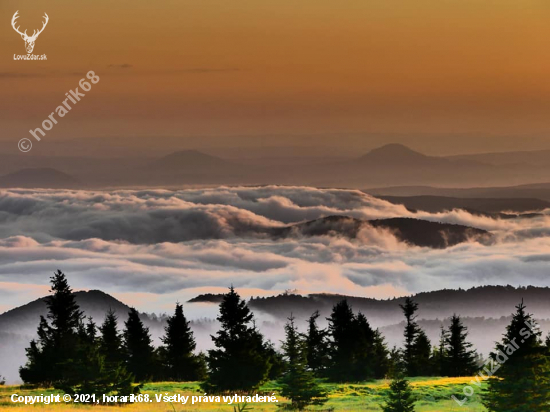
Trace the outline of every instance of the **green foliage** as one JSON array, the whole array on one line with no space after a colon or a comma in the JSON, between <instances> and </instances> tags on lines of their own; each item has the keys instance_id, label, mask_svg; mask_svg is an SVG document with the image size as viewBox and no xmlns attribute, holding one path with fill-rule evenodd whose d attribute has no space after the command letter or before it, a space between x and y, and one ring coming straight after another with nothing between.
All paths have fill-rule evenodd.
<instances>
[{"instance_id":1,"label":"green foliage","mask_svg":"<svg viewBox=\"0 0 550 412\"><path fill-rule=\"evenodd\" d=\"M412 377L417 376L428 376L433 375L435 370L434 361L432 357L432 351L431 344L426 334L419 326L416 321L416 313L419 305L410 298L406 298L405 304L400 306L406 319L406 323L404 332L405 344L402 354L402 358L405 370L407 375Z\"/></svg>"},{"instance_id":2,"label":"green foliage","mask_svg":"<svg viewBox=\"0 0 550 412\"><path fill-rule=\"evenodd\" d=\"M54 294L45 299L48 310L47 320L41 316L37 332L39 341L32 340L26 351L28 360L25 366L20 369L20 376L25 383L49 386L63 380L68 368L72 367L71 360L76 358L81 336L78 331L82 328L83 315L76 302L72 291L64 274L58 270L51 279L51 291Z\"/></svg>"},{"instance_id":3,"label":"green foliage","mask_svg":"<svg viewBox=\"0 0 550 412\"><path fill-rule=\"evenodd\" d=\"M287 366L284 358L283 354L277 352L274 346L270 341L266 345L266 352L269 360L270 366L268 377L269 380L277 380L282 376L285 371Z\"/></svg>"},{"instance_id":4,"label":"green foliage","mask_svg":"<svg viewBox=\"0 0 550 412\"><path fill-rule=\"evenodd\" d=\"M161 359L164 369L163 378L174 381L192 381L201 380L206 377L206 367L203 357L198 356L193 353L196 347L193 333L183 312L183 306L177 303L174 315L167 320L167 325L165 328L165 335L162 339L164 346L160 348Z\"/></svg>"},{"instance_id":5,"label":"green foliage","mask_svg":"<svg viewBox=\"0 0 550 412\"><path fill-rule=\"evenodd\" d=\"M433 347L432 357L434 369L434 374L442 376L446 376L446 365L447 351L446 347L449 334L447 330L442 326L441 327L439 343L438 347Z\"/></svg>"},{"instance_id":6,"label":"green foliage","mask_svg":"<svg viewBox=\"0 0 550 412\"><path fill-rule=\"evenodd\" d=\"M80 393L102 395L123 395L132 393L136 391L132 386L133 377L127 373L121 364L112 364L106 361L97 337L97 328L91 318L84 325L82 313L79 308L65 276L62 272L57 271L51 279L53 295L47 298L48 320L41 316L38 331L38 341L31 341L30 346L27 350L28 361L25 367L21 368L20 375L25 382L45 386L51 386L70 394Z\"/></svg>"},{"instance_id":7,"label":"green foliage","mask_svg":"<svg viewBox=\"0 0 550 412\"><path fill-rule=\"evenodd\" d=\"M414 344L420 329L416 321L416 316L415 314L418 309L418 304L411 299L407 297L404 305L400 305L406 319L406 324L404 332L405 342L405 346L403 352L403 359L407 372L408 376L416 376L414 369Z\"/></svg>"},{"instance_id":8,"label":"green foliage","mask_svg":"<svg viewBox=\"0 0 550 412\"><path fill-rule=\"evenodd\" d=\"M356 317L345 299L334 306L329 322L330 340L330 364L326 374L330 380L337 382L349 382L382 377L387 373L389 367L388 356L388 351L382 336L377 330L373 330L365 316L359 313Z\"/></svg>"},{"instance_id":9,"label":"green foliage","mask_svg":"<svg viewBox=\"0 0 550 412\"><path fill-rule=\"evenodd\" d=\"M210 372L208 377L202 388L207 392L250 391L258 388L260 384L266 381L271 366L269 361L268 346L264 342L263 337L253 324L253 315L246 304L235 291L232 286L229 292L225 294L220 305L220 314L217 318L221 324L221 328L213 338L216 349L210 350L207 360Z\"/></svg>"},{"instance_id":10,"label":"green foliage","mask_svg":"<svg viewBox=\"0 0 550 412\"><path fill-rule=\"evenodd\" d=\"M237 405L233 407L233 411L236 412L244 412L252 410L253 409L246 404L248 403L244 403L241 405Z\"/></svg>"},{"instance_id":11,"label":"green foliage","mask_svg":"<svg viewBox=\"0 0 550 412\"><path fill-rule=\"evenodd\" d=\"M317 320L320 316L319 311L315 311L308 320L308 329L306 337L307 351L307 362L309 369L318 374L322 374L329 364L330 358L329 359L328 340L328 330L320 329L317 324Z\"/></svg>"},{"instance_id":12,"label":"green foliage","mask_svg":"<svg viewBox=\"0 0 550 412\"><path fill-rule=\"evenodd\" d=\"M445 348L443 356L444 362L444 366L443 375L452 377L467 376L472 376L478 369L476 362L477 356L475 350L472 350L472 344L467 341L467 328L463 325L459 316L453 315L448 333L444 335L445 343Z\"/></svg>"},{"instance_id":13,"label":"green foliage","mask_svg":"<svg viewBox=\"0 0 550 412\"><path fill-rule=\"evenodd\" d=\"M413 394L408 381L401 377L393 379L390 385L390 391L387 399L385 405L381 405L384 412L414 412L415 410L414 405L415 401L413 397Z\"/></svg>"},{"instance_id":14,"label":"green foliage","mask_svg":"<svg viewBox=\"0 0 550 412\"><path fill-rule=\"evenodd\" d=\"M290 409L301 410L310 405L321 405L327 401L327 395L316 382L313 372L307 370L307 343L297 330L294 321L292 315L285 327L285 332L286 338L283 344L283 350L287 366L287 369L281 381L281 395L291 400Z\"/></svg>"},{"instance_id":15,"label":"green foliage","mask_svg":"<svg viewBox=\"0 0 550 412\"><path fill-rule=\"evenodd\" d=\"M128 395L138 392L140 388L132 386L133 376L127 372L122 364L115 366L111 365L107 366L105 359L101 354L98 346L89 342L81 341L77 352L78 358L70 360L70 368L67 369L64 379L55 387L69 394L95 394L99 396L103 394L110 395Z\"/></svg>"},{"instance_id":16,"label":"green foliage","mask_svg":"<svg viewBox=\"0 0 550 412\"><path fill-rule=\"evenodd\" d=\"M495 351L490 355L494 361L501 364L495 374L496 378L490 379L484 403L489 411L498 412L550 411L550 366L547 352L541 341L541 333L534 322L532 315L526 312L522 301L518 306L501 342L497 343Z\"/></svg>"},{"instance_id":17,"label":"green foliage","mask_svg":"<svg viewBox=\"0 0 550 412\"><path fill-rule=\"evenodd\" d=\"M134 376L137 381L141 382L152 379L157 374L157 368L155 352L148 328L145 327L139 316L139 314L135 308L131 308L129 314L128 319L125 323L125 329L123 333L123 342L126 359L126 369Z\"/></svg>"},{"instance_id":18,"label":"green foliage","mask_svg":"<svg viewBox=\"0 0 550 412\"><path fill-rule=\"evenodd\" d=\"M426 334L423 330L419 329L412 345L412 357L409 369L411 376L430 376L434 374L433 360L431 357L432 351L431 344Z\"/></svg>"},{"instance_id":19,"label":"green foliage","mask_svg":"<svg viewBox=\"0 0 550 412\"><path fill-rule=\"evenodd\" d=\"M118 322L116 314L111 310L107 313L103 324L99 327L100 335L98 344L100 353L104 358L107 366L115 368L124 364L125 357L122 337L118 330Z\"/></svg>"}]
</instances>

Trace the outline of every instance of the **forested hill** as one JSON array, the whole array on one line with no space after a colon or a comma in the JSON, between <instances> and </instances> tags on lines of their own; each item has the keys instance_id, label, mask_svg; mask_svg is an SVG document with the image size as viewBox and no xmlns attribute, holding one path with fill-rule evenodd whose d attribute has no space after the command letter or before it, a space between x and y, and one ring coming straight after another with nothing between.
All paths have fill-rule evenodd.
<instances>
[{"instance_id":1,"label":"forested hill","mask_svg":"<svg viewBox=\"0 0 550 412\"><path fill-rule=\"evenodd\" d=\"M362 220L344 216L336 216L335 215L279 228L272 228L268 231L270 235L276 238L285 238L298 235L303 236L341 236L352 239L359 238L362 231L369 228L388 230L400 241L413 246L436 248L440 249L456 245L471 240L483 242L490 241L492 235L484 230L463 225L443 223L411 218L393 218L373 220Z\"/></svg>"},{"instance_id":2,"label":"forested hill","mask_svg":"<svg viewBox=\"0 0 550 412\"><path fill-rule=\"evenodd\" d=\"M34 335L40 316L45 316L47 312L46 301L46 297L43 297L8 311L0 315L0 330L4 333L16 333L20 335ZM92 317L98 322L102 321L107 311L113 310L121 320L125 320L129 311L130 307L110 295L98 290L92 290L88 291L81 291L75 292L76 301L86 317ZM142 313L144 322L148 325L157 318Z\"/></svg>"},{"instance_id":3,"label":"forested hill","mask_svg":"<svg viewBox=\"0 0 550 412\"><path fill-rule=\"evenodd\" d=\"M484 286L469 289L443 290L421 293L414 295L414 299L419 305L419 319L443 319L451 316L455 313L465 317L499 318L510 315L517 304L523 300L530 311L541 319L550 319L550 288L535 287L531 286L517 288L510 286ZM323 316L328 316L334 304L346 297L355 310L363 312L375 325L385 325L402 322L402 312L399 306L406 298L395 298L386 300L329 294L319 294L301 295L293 293L286 293L277 296L267 297L255 297L250 299L249 304L254 310L272 315L277 318L285 319L291 313L299 317L309 316L314 310L319 310ZM194 302L215 302L215 295L210 295L207 300L199 296L190 301Z\"/></svg>"}]
</instances>

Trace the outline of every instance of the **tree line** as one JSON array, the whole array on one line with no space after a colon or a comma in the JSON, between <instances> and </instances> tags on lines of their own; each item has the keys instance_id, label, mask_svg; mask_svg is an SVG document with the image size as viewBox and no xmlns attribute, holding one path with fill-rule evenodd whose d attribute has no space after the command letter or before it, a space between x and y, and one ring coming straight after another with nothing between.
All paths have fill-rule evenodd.
<instances>
[{"instance_id":1,"label":"tree line","mask_svg":"<svg viewBox=\"0 0 550 412\"><path fill-rule=\"evenodd\" d=\"M383 411L413 411L415 399L406 377L425 376L473 376L484 362L467 339L468 333L458 314L451 317L449 328L442 328L438 345L433 345L416 321L418 306L410 297L401 306L405 320L403 347L389 349L381 333L370 325L366 315L355 312L345 299L334 305L326 329L318 325L319 312L314 312L308 320L306 333L300 333L291 313L285 326L285 337L280 351L259 332L250 309L232 286L222 298L218 318L221 327L213 337L214 348L206 353L196 353L196 342L181 304L176 304L174 314L168 318L161 346L154 347L148 328L144 326L136 309L131 308L120 332L116 313L109 311L100 327L83 315L63 272L57 271L51 279L51 294L46 300L48 315L40 318L36 339L31 341L27 353L27 362L20 370L20 376L26 384L56 388L71 394L82 393L125 395L139 392L142 384L148 381L201 381L201 389L209 393L244 393L256 390L268 380L279 380L282 395L290 400L289 408L301 410L310 405L321 404L327 401L327 395L320 382L355 382L392 377L388 399ZM520 326L532 318L520 304L504 338L496 350L506 350L510 342L523 340L521 346L500 369L496 379L490 379L485 403L490 411L512 411L511 406L529 398L534 405L541 405L550 395L549 339L543 344L539 331L528 337L521 335ZM522 382L521 391L517 387L517 382ZM532 410L547 410L533 406Z\"/></svg>"}]
</instances>

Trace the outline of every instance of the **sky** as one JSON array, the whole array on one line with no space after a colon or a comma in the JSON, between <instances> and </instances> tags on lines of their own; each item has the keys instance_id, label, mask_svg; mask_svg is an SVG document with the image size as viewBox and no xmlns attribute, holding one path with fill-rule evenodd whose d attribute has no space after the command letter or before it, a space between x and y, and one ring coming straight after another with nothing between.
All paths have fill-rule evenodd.
<instances>
[{"instance_id":1,"label":"sky","mask_svg":"<svg viewBox=\"0 0 550 412\"><path fill-rule=\"evenodd\" d=\"M231 2L210 0L116 1L73 2L65 0L51 2L6 0L0 3L2 22L0 29L0 140L27 138L29 129L38 127L89 70L94 70L102 79L47 137L52 140L104 136L161 136L350 133L412 133L456 140L456 135L493 136L496 149L500 138L514 139L520 149L524 138L538 136L538 144L544 146L550 126L550 80L550 50L548 46L550 6L547 0L347 0L340 2L324 0L302 0L295 2L236 0ZM44 11L51 19L36 43L34 54L47 54L47 62L13 61L13 54L25 54L23 39L11 28L10 19L19 9L21 30L39 28Z\"/></svg>"}]
</instances>

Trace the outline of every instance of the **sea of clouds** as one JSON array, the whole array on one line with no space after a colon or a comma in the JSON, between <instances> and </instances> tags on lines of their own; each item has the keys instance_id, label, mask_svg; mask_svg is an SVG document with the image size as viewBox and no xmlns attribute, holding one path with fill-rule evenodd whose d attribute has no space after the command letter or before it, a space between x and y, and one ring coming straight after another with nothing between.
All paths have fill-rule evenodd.
<instances>
[{"instance_id":1,"label":"sea of clouds","mask_svg":"<svg viewBox=\"0 0 550 412\"><path fill-rule=\"evenodd\" d=\"M458 210L440 213L414 212L355 190L320 189L308 187L227 187L173 191L159 190L109 191L31 190L0 190L0 312L22 304L47 293L49 276L56 268L65 271L74 289L100 289L144 311L171 312L175 300L184 301L200 293L225 291L232 284L244 295L272 295L288 289L296 289L301 292L326 292L385 298L421 291L492 284L533 285L546 286L550 256L550 221L546 214L532 219L495 219ZM495 235L492 244L481 244L474 241L443 249L413 247L400 242L390 231L366 227L355 240L340 236L305 237L294 235L275 240L266 235L267 230L331 215L339 215L368 220L395 217L410 217L440 222L462 224L487 230ZM198 317L213 315L200 309L194 315Z\"/></svg>"}]
</instances>

